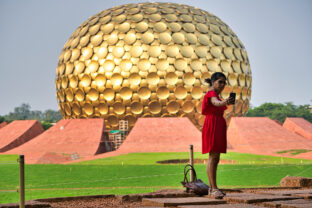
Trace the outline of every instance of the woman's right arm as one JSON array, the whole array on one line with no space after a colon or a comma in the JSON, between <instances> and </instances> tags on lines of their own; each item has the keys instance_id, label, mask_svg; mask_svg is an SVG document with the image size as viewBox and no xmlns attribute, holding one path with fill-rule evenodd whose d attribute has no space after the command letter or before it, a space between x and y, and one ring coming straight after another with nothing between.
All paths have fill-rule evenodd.
<instances>
[{"instance_id":1,"label":"woman's right arm","mask_svg":"<svg viewBox=\"0 0 312 208\"><path fill-rule=\"evenodd\" d=\"M225 106L229 104L230 100L229 98L226 99L221 101L216 98L218 97L211 97L210 100L211 98L211 102L214 106L218 107Z\"/></svg>"}]
</instances>

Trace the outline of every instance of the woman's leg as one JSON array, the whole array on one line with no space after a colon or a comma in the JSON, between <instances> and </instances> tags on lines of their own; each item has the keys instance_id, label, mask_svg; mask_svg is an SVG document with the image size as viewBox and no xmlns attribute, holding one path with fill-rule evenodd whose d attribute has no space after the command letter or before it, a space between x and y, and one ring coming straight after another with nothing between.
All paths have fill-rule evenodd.
<instances>
[{"instance_id":1,"label":"woman's leg","mask_svg":"<svg viewBox=\"0 0 312 208\"><path fill-rule=\"evenodd\" d=\"M207 173L210 185L212 189L217 189L216 178L216 174L217 168L220 158L220 153L212 152L210 152L207 166Z\"/></svg>"}]
</instances>

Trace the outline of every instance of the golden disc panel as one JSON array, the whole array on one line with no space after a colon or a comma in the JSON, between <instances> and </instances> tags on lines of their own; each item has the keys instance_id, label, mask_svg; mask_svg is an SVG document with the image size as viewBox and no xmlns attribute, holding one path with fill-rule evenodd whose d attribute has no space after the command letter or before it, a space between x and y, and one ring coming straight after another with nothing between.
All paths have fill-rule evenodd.
<instances>
[{"instance_id":1,"label":"golden disc panel","mask_svg":"<svg viewBox=\"0 0 312 208\"><path fill-rule=\"evenodd\" d=\"M81 113L81 109L79 104L75 102L74 104L73 102L72 108L72 112L77 116L79 116Z\"/></svg>"},{"instance_id":2,"label":"golden disc panel","mask_svg":"<svg viewBox=\"0 0 312 208\"><path fill-rule=\"evenodd\" d=\"M185 99L187 95L187 90L182 86L180 86L176 88L174 93L176 98L179 99Z\"/></svg>"},{"instance_id":3,"label":"golden disc panel","mask_svg":"<svg viewBox=\"0 0 312 208\"><path fill-rule=\"evenodd\" d=\"M85 103L84 103L82 107L82 111L87 115L89 116L93 114L94 113L94 109L92 104L87 102Z\"/></svg>"},{"instance_id":4,"label":"golden disc panel","mask_svg":"<svg viewBox=\"0 0 312 208\"><path fill-rule=\"evenodd\" d=\"M71 110L71 105L70 107L69 103L65 103L65 107L64 108L66 115L70 116L72 111Z\"/></svg>"},{"instance_id":5,"label":"golden disc panel","mask_svg":"<svg viewBox=\"0 0 312 208\"><path fill-rule=\"evenodd\" d=\"M227 59L233 60L234 59L233 50L231 47L226 47L222 50L224 50L224 54Z\"/></svg>"},{"instance_id":6,"label":"golden disc panel","mask_svg":"<svg viewBox=\"0 0 312 208\"><path fill-rule=\"evenodd\" d=\"M112 84L115 85L121 85L123 80L123 77L118 73L114 73L111 78L112 79L110 79Z\"/></svg>"},{"instance_id":7,"label":"golden disc panel","mask_svg":"<svg viewBox=\"0 0 312 208\"><path fill-rule=\"evenodd\" d=\"M118 125L118 118L114 115L109 115L107 119L109 124L113 127L117 127Z\"/></svg>"},{"instance_id":8,"label":"golden disc panel","mask_svg":"<svg viewBox=\"0 0 312 208\"><path fill-rule=\"evenodd\" d=\"M78 77L74 75L73 75L71 76L70 76L69 80L69 84L71 88L76 88L78 85Z\"/></svg>"},{"instance_id":9,"label":"golden disc panel","mask_svg":"<svg viewBox=\"0 0 312 208\"><path fill-rule=\"evenodd\" d=\"M137 101L133 102L132 101L130 108L131 106L131 112L134 114L141 114L143 111L143 104L140 102L135 102Z\"/></svg>"},{"instance_id":10,"label":"golden disc panel","mask_svg":"<svg viewBox=\"0 0 312 208\"><path fill-rule=\"evenodd\" d=\"M204 24L199 23L199 24L196 25L197 30L202 33L208 33L209 30L207 26Z\"/></svg>"},{"instance_id":11,"label":"golden disc panel","mask_svg":"<svg viewBox=\"0 0 312 208\"><path fill-rule=\"evenodd\" d=\"M193 47L189 46L184 46L182 47L181 48L181 54L185 57L189 58L194 54L194 50Z\"/></svg>"},{"instance_id":12,"label":"golden disc panel","mask_svg":"<svg viewBox=\"0 0 312 208\"><path fill-rule=\"evenodd\" d=\"M138 92L138 96L142 99L146 100L150 98L151 94L151 90L149 88L145 87L141 87Z\"/></svg>"},{"instance_id":13,"label":"golden disc panel","mask_svg":"<svg viewBox=\"0 0 312 208\"><path fill-rule=\"evenodd\" d=\"M169 27L172 31L173 32L179 32L181 29L182 28L180 24L175 22L174 23L170 23L169 26Z\"/></svg>"},{"instance_id":14,"label":"golden disc panel","mask_svg":"<svg viewBox=\"0 0 312 208\"><path fill-rule=\"evenodd\" d=\"M152 21L157 22L161 20L162 16L159 14L153 14L148 17L152 20Z\"/></svg>"},{"instance_id":15,"label":"golden disc panel","mask_svg":"<svg viewBox=\"0 0 312 208\"><path fill-rule=\"evenodd\" d=\"M194 84L196 79L194 75L192 74L194 73L185 73L183 79L184 83L187 85L193 85Z\"/></svg>"},{"instance_id":16,"label":"golden disc panel","mask_svg":"<svg viewBox=\"0 0 312 208\"><path fill-rule=\"evenodd\" d=\"M151 102L150 102L148 106L151 113L153 114L157 114L161 112L161 104L157 101L153 101Z\"/></svg>"},{"instance_id":17,"label":"golden disc panel","mask_svg":"<svg viewBox=\"0 0 312 208\"><path fill-rule=\"evenodd\" d=\"M165 20L168 22L173 22L177 21L178 18L177 17L175 14L168 14L166 15L165 16Z\"/></svg>"},{"instance_id":18,"label":"golden disc panel","mask_svg":"<svg viewBox=\"0 0 312 208\"><path fill-rule=\"evenodd\" d=\"M72 50L71 59L71 61L75 61L78 60L79 56L80 58L81 52L80 54L80 49L75 48L75 49Z\"/></svg>"},{"instance_id":19,"label":"golden disc panel","mask_svg":"<svg viewBox=\"0 0 312 208\"><path fill-rule=\"evenodd\" d=\"M119 24L118 30L123 33L125 33L129 31L131 26L130 27L130 23L129 22L126 22L122 23L120 26Z\"/></svg>"},{"instance_id":20,"label":"golden disc panel","mask_svg":"<svg viewBox=\"0 0 312 208\"><path fill-rule=\"evenodd\" d=\"M170 114L174 114L178 112L180 108L180 104L178 102L174 101L170 101L167 106L167 109Z\"/></svg>"},{"instance_id":21,"label":"golden disc panel","mask_svg":"<svg viewBox=\"0 0 312 208\"><path fill-rule=\"evenodd\" d=\"M103 95L105 99L105 100L110 101L114 99L115 95L115 94L114 90L110 88L106 88L103 93Z\"/></svg>"},{"instance_id":22,"label":"golden disc panel","mask_svg":"<svg viewBox=\"0 0 312 208\"><path fill-rule=\"evenodd\" d=\"M177 59L174 64L174 66L177 70L182 71L184 71L186 69L187 65L187 61L184 59Z\"/></svg>"},{"instance_id":23,"label":"golden disc panel","mask_svg":"<svg viewBox=\"0 0 312 208\"><path fill-rule=\"evenodd\" d=\"M180 44L184 42L185 40L185 35L184 37L183 33L177 32L178 33L174 33L172 36L172 40L173 39L175 43Z\"/></svg>"},{"instance_id":24,"label":"golden disc panel","mask_svg":"<svg viewBox=\"0 0 312 208\"><path fill-rule=\"evenodd\" d=\"M219 70L219 65L217 61L214 59L210 59L212 60L208 60L206 64L209 71L214 72L219 71L218 68Z\"/></svg>"},{"instance_id":25,"label":"golden disc panel","mask_svg":"<svg viewBox=\"0 0 312 208\"><path fill-rule=\"evenodd\" d=\"M133 44L136 40L136 34L134 33L128 33L125 37L124 39L125 43L131 45L129 44Z\"/></svg>"},{"instance_id":26,"label":"golden disc panel","mask_svg":"<svg viewBox=\"0 0 312 208\"><path fill-rule=\"evenodd\" d=\"M132 48L131 46L130 52L131 56L135 57L139 57L143 52L143 50L141 46L133 46Z\"/></svg>"},{"instance_id":27,"label":"golden disc panel","mask_svg":"<svg viewBox=\"0 0 312 208\"><path fill-rule=\"evenodd\" d=\"M191 44L196 44L198 40L197 41L197 36L195 34L191 33L186 33L188 34L185 34L186 41Z\"/></svg>"},{"instance_id":28,"label":"golden disc panel","mask_svg":"<svg viewBox=\"0 0 312 208\"><path fill-rule=\"evenodd\" d=\"M166 71L168 69L169 65L168 61L166 60L168 59L159 59L157 63L156 64L156 68L161 71Z\"/></svg>"},{"instance_id":29,"label":"golden disc panel","mask_svg":"<svg viewBox=\"0 0 312 208\"><path fill-rule=\"evenodd\" d=\"M92 88L91 88L89 92L88 90L87 97L88 97L90 101L97 101L99 97L99 93L96 89Z\"/></svg>"},{"instance_id":30,"label":"golden disc panel","mask_svg":"<svg viewBox=\"0 0 312 208\"><path fill-rule=\"evenodd\" d=\"M150 61L146 59L141 59L138 63L137 65L140 70L143 71L148 71L150 69L151 65Z\"/></svg>"},{"instance_id":31,"label":"golden disc panel","mask_svg":"<svg viewBox=\"0 0 312 208\"><path fill-rule=\"evenodd\" d=\"M154 41L154 37L153 33L149 32L146 32L142 35L141 40L144 42L142 43L149 44Z\"/></svg>"},{"instance_id":32,"label":"golden disc panel","mask_svg":"<svg viewBox=\"0 0 312 208\"><path fill-rule=\"evenodd\" d=\"M113 70L115 67L115 63L111 60L107 60L103 63L103 67L105 71L105 72L109 72L113 71Z\"/></svg>"},{"instance_id":33,"label":"golden disc panel","mask_svg":"<svg viewBox=\"0 0 312 208\"><path fill-rule=\"evenodd\" d=\"M175 72L170 72L166 74L165 80L168 85L175 85L177 82L178 81L178 77Z\"/></svg>"},{"instance_id":34,"label":"golden disc panel","mask_svg":"<svg viewBox=\"0 0 312 208\"><path fill-rule=\"evenodd\" d=\"M157 85L159 81L159 77L156 72L151 72L153 73L149 73L147 76L147 80L146 78L148 84L153 85Z\"/></svg>"},{"instance_id":35,"label":"golden disc panel","mask_svg":"<svg viewBox=\"0 0 312 208\"><path fill-rule=\"evenodd\" d=\"M154 25L154 29L155 31L160 33L166 31L167 29L167 25L166 24L162 22L159 22Z\"/></svg>"},{"instance_id":36,"label":"golden disc panel","mask_svg":"<svg viewBox=\"0 0 312 208\"><path fill-rule=\"evenodd\" d=\"M201 87L197 86L196 86L192 88L191 94L194 99L200 99L202 96L203 95L203 91Z\"/></svg>"},{"instance_id":37,"label":"golden disc panel","mask_svg":"<svg viewBox=\"0 0 312 208\"><path fill-rule=\"evenodd\" d=\"M230 61L224 60L222 61L221 62L221 67L224 72L228 72L229 73L233 72Z\"/></svg>"},{"instance_id":38,"label":"golden disc panel","mask_svg":"<svg viewBox=\"0 0 312 208\"><path fill-rule=\"evenodd\" d=\"M166 87L162 86L164 87L159 87L156 93L158 98L161 99L167 99L169 96L169 91Z\"/></svg>"},{"instance_id":39,"label":"golden disc panel","mask_svg":"<svg viewBox=\"0 0 312 208\"><path fill-rule=\"evenodd\" d=\"M137 31L143 33L141 32L145 32L148 28L148 24L145 22L141 22L137 24L136 24L135 28Z\"/></svg>"},{"instance_id":40,"label":"golden disc panel","mask_svg":"<svg viewBox=\"0 0 312 208\"><path fill-rule=\"evenodd\" d=\"M195 107L192 101L185 101L182 107L183 112L188 113L190 113L194 111L194 107Z\"/></svg>"},{"instance_id":41,"label":"golden disc panel","mask_svg":"<svg viewBox=\"0 0 312 208\"><path fill-rule=\"evenodd\" d=\"M101 103L98 105L98 109L101 115L106 115L108 112L108 105L105 103Z\"/></svg>"},{"instance_id":42,"label":"golden disc panel","mask_svg":"<svg viewBox=\"0 0 312 208\"><path fill-rule=\"evenodd\" d=\"M106 56L108 52L106 47L101 47L93 49L95 50L95 55L96 53L97 57L101 59L106 57Z\"/></svg>"},{"instance_id":43,"label":"golden disc panel","mask_svg":"<svg viewBox=\"0 0 312 208\"><path fill-rule=\"evenodd\" d=\"M72 74L72 73L74 69L74 64L70 62L68 62L67 64L66 62L65 71L65 75L69 75Z\"/></svg>"},{"instance_id":44,"label":"golden disc panel","mask_svg":"<svg viewBox=\"0 0 312 208\"><path fill-rule=\"evenodd\" d=\"M179 53L179 47L174 45L170 46L168 46L166 50L167 55L170 57L176 57Z\"/></svg>"},{"instance_id":45,"label":"golden disc panel","mask_svg":"<svg viewBox=\"0 0 312 208\"><path fill-rule=\"evenodd\" d=\"M159 56L161 53L161 47L159 46L150 46L148 50L149 51L149 55L152 57L156 57L155 58L159 57Z\"/></svg>"},{"instance_id":46,"label":"golden disc panel","mask_svg":"<svg viewBox=\"0 0 312 208\"><path fill-rule=\"evenodd\" d=\"M120 63L119 65L122 71L130 71L130 70L132 67L132 62L131 61L127 59L123 59Z\"/></svg>"},{"instance_id":47,"label":"golden disc panel","mask_svg":"<svg viewBox=\"0 0 312 208\"><path fill-rule=\"evenodd\" d=\"M141 78L139 74L138 73L134 73L130 75L129 79L128 79L130 84L133 85L139 85L141 81Z\"/></svg>"},{"instance_id":48,"label":"golden disc panel","mask_svg":"<svg viewBox=\"0 0 312 208\"><path fill-rule=\"evenodd\" d=\"M120 58L124 55L124 51L125 52L123 47L114 47L113 51L112 52L112 53L116 58Z\"/></svg>"},{"instance_id":49,"label":"golden disc panel","mask_svg":"<svg viewBox=\"0 0 312 208\"><path fill-rule=\"evenodd\" d=\"M198 46L195 48L195 52L197 55L198 56L201 58L206 58L206 57L208 54L208 48L205 46Z\"/></svg>"},{"instance_id":50,"label":"golden disc panel","mask_svg":"<svg viewBox=\"0 0 312 208\"><path fill-rule=\"evenodd\" d=\"M80 25L65 44L58 59L55 82L57 99L62 116L67 119L74 118L104 118L108 129L118 129L119 120L128 120L131 129L138 117L182 117L186 116L200 129L204 122L205 116L201 115L202 98L210 87L204 80L216 72L222 72L226 74L228 84L220 95L223 99L227 98L230 92L237 92L237 103L234 109L230 105L224 116L229 123L231 116L242 116L247 112L251 95L252 82L251 71L248 56L243 44L234 33L227 24L209 12L186 5L171 3L149 3L127 4L105 10L91 17Z\"/></svg>"},{"instance_id":51,"label":"golden disc panel","mask_svg":"<svg viewBox=\"0 0 312 208\"><path fill-rule=\"evenodd\" d=\"M87 68L87 72L89 73L93 73L97 71L99 67L99 63L96 61L92 61L88 64Z\"/></svg>"},{"instance_id":52,"label":"golden disc panel","mask_svg":"<svg viewBox=\"0 0 312 208\"><path fill-rule=\"evenodd\" d=\"M191 68L195 71L200 71L201 70L203 65L201 61L199 59L196 59L192 60L190 64Z\"/></svg>"},{"instance_id":53,"label":"golden disc panel","mask_svg":"<svg viewBox=\"0 0 312 208\"><path fill-rule=\"evenodd\" d=\"M171 35L169 33L165 32L160 34L159 33L159 37L160 43L164 44L168 44L172 39Z\"/></svg>"},{"instance_id":54,"label":"golden disc panel","mask_svg":"<svg viewBox=\"0 0 312 208\"><path fill-rule=\"evenodd\" d=\"M136 121L136 119L133 115L129 114L128 113L125 117L125 120L127 120L130 127L133 127Z\"/></svg>"},{"instance_id":55,"label":"golden disc panel","mask_svg":"<svg viewBox=\"0 0 312 208\"><path fill-rule=\"evenodd\" d=\"M123 87L122 89L121 87L120 94L121 98L125 100L129 100L132 96L132 91L131 89L127 87Z\"/></svg>"},{"instance_id":56,"label":"golden disc panel","mask_svg":"<svg viewBox=\"0 0 312 208\"><path fill-rule=\"evenodd\" d=\"M72 102L74 100L74 96L73 92L71 88L67 88L65 91L66 99L68 102Z\"/></svg>"},{"instance_id":57,"label":"golden disc panel","mask_svg":"<svg viewBox=\"0 0 312 208\"><path fill-rule=\"evenodd\" d=\"M81 79L80 82L80 83L82 87L86 87L90 86L92 79L90 75L86 74L84 74Z\"/></svg>"},{"instance_id":58,"label":"golden disc panel","mask_svg":"<svg viewBox=\"0 0 312 208\"><path fill-rule=\"evenodd\" d=\"M115 113L118 115L122 115L125 111L125 106L120 102L115 102L113 105L114 114Z\"/></svg>"}]
</instances>

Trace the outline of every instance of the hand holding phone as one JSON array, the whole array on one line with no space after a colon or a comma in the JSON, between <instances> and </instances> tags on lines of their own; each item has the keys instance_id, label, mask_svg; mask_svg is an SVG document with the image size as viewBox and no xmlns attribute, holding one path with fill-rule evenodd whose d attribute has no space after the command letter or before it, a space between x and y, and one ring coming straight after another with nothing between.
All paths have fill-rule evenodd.
<instances>
[{"instance_id":1,"label":"hand holding phone","mask_svg":"<svg viewBox=\"0 0 312 208\"><path fill-rule=\"evenodd\" d=\"M236 93L231 92L230 95L230 104L235 104L236 97Z\"/></svg>"}]
</instances>

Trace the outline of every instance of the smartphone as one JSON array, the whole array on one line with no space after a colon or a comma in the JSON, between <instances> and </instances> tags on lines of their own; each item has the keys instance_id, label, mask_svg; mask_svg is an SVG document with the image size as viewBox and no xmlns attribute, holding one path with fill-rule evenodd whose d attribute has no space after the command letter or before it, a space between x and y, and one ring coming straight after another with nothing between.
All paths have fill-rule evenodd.
<instances>
[{"instance_id":1,"label":"smartphone","mask_svg":"<svg viewBox=\"0 0 312 208\"><path fill-rule=\"evenodd\" d=\"M230 94L230 98L234 101L232 102L231 103L231 104L235 104L236 94L236 93L231 92Z\"/></svg>"}]
</instances>

